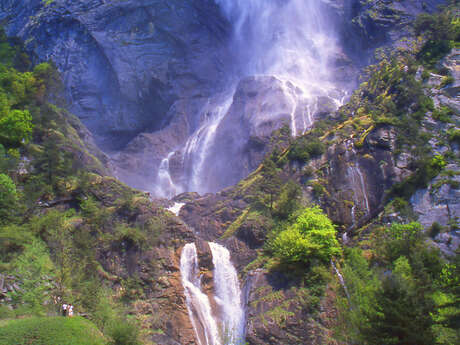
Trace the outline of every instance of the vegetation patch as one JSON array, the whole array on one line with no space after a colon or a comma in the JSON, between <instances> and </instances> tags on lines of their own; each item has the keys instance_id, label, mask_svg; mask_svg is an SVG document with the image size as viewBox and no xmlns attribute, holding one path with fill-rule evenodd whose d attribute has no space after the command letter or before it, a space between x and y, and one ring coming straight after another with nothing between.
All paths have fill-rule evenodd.
<instances>
[{"instance_id":1,"label":"vegetation patch","mask_svg":"<svg viewBox=\"0 0 460 345\"><path fill-rule=\"evenodd\" d=\"M78 345L107 345L108 341L97 328L93 323L80 317L42 317L38 318L30 318L15 320L8 320L0 324L0 345L24 345L28 344L41 345L61 345L65 344Z\"/></svg>"}]
</instances>

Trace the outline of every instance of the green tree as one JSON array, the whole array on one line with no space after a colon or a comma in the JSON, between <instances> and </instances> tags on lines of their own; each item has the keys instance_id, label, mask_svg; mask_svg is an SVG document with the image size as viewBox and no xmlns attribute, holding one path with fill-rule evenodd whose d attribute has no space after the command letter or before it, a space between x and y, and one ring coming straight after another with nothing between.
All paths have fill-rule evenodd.
<instances>
[{"instance_id":1,"label":"green tree","mask_svg":"<svg viewBox=\"0 0 460 345\"><path fill-rule=\"evenodd\" d=\"M31 244L26 245L24 251L14 262L15 272L21 282L21 288L14 291L11 296L17 305L25 309L25 312L31 312L34 314L43 314L45 301L49 298L49 293L52 288L50 284L53 274L53 265L48 253L48 251L44 243L38 240L33 240Z\"/></svg>"},{"instance_id":2,"label":"green tree","mask_svg":"<svg viewBox=\"0 0 460 345\"><path fill-rule=\"evenodd\" d=\"M263 178L263 183L261 187L261 190L263 193L261 197L263 204L267 205L270 211L272 211L274 202L279 192L282 183L278 171L277 167L274 161L269 157L264 160L261 173Z\"/></svg>"},{"instance_id":3,"label":"green tree","mask_svg":"<svg viewBox=\"0 0 460 345\"><path fill-rule=\"evenodd\" d=\"M26 143L30 140L33 128L32 121L32 117L28 110L11 110L7 115L0 118L0 140L4 145L13 146L18 146L22 143Z\"/></svg>"},{"instance_id":4,"label":"green tree","mask_svg":"<svg viewBox=\"0 0 460 345\"><path fill-rule=\"evenodd\" d=\"M18 200L18 196L16 186L10 177L6 174L0 173L0 224L9 221L13 218L12 212L15 210Z\"/></svg>"},{"instance_id":5,"label":"green tree","mask_svg":"<svg viewBox=\"0 0 460 345\"><path fill-rule=\"evenodd\" d=\"M286 219L292 214L299 208L299 201L301 194L301 190L298 184L294 182L290 181L281 188L281 192L278 199L275 204L274 209L274 215L281 219Z\"/></svg>"},{"instance_id":6,"label":"green tree","mask_svg":"<svg viewBox=\"0 0 460 345\"><path fill-rule=\"evenodd\" d=\"M366 335L369 333L373 326L370 322L371 318L375 320L383 317L382 308L378 297L382 290L382 284L376 272L371 269L369 263L362 254L362 250L355 248L347 248L345 251L345 264L342 271L348 293L348 296L338 297L339 315L339 332L346 343L359 344L368 344Z\"/></svg>"},{"instance_id":7,"label":"green tree","mask_svg":"<svg viewBox=\"0 0 460 345\"><path fill-rule=\"evenodd\" d=\"M318 259L326 264L334 256L340 255L341 251L340 246L336 238L336 230L330 219L326 216L318 206L310 208L306 208L302 214L296 219L296 222L287 229L280 232L270 244L270 248L275 256L285 263L310 263L311 260Z\"/></svg>"}]
</instances>

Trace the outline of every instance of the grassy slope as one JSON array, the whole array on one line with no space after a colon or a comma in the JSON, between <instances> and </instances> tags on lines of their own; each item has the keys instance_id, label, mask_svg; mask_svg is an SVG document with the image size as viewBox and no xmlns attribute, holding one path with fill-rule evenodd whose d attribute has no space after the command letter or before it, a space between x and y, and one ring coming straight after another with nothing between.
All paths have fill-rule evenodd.
<instances>
[{"instance_id":1,"label":"grassy slope","mask_svg":"<svg viewBox=\"0 0 460 345\"><path fill-rule=\"evenodd\" d=\"M60 317L44 317L42 318L33 318L10 320L0 323L0 345L21 345L25 344L44 345L102 345L107 343L103 336L97 329L95 325L86 319L79 317L68 318Z\"/></svg>"}]
</instances>

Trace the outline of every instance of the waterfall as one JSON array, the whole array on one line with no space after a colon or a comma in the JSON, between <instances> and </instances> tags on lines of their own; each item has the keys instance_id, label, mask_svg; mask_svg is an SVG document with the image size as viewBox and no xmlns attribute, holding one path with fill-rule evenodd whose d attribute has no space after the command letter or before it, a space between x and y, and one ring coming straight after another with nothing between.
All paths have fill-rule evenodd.
<instances>
[{"instance_id":1,"label":"waterfall","mask_svg":"<svg viewBox=\"0 0 460 345\"><path fill-rule=\"evenodd\" d=\"M182 281L184 288L188 313L196 334L199 345L237 345L244 344L245 322L245 310L243 304L242 294L236 270L231 262L229 250L218 244L210 242L209 246L212 254L214 269L213 273L214 293L213 298L218 310L212 310L210 299L202 290L196 247L193 243L186 244L181 253L181 268Z\"/></svg>"},{"instance_id":2,"label":"waterfall","mask_svg":"<svg viewBox=\"0 0 460 345\"><path fill-rule=\"evenodd\" d=\"M169 164L171 157L176 153L173 151L168 154L161 162L159 167L157 180L157 184L156 191L157 189L157 194L161 196L170 198L177 194L179 189L172 180L169 169Z\"/></svg>"},{"instance_id":3,"label":"waterfall","mask_svg":"<svg viewBox=\"0 0 460 345\"><path fill-rule=\"evenodd\" d=\"M190 243L185 245L181 253L180 268L189 317L196 334L199 345L221 345L217 322L212 313L209 297L201 290L201 279L199 270L197 253L195 244Z\"/></svg>"},{"instance_id":4,"label":"waterfall","mask_svg":"<svg viewBox=\"0 0 460 345\"><path fill-rule=\"evenodd\" d=\"M187 190L190 191L203 192L205 184L202 180L202 172L210 147L214 142L216 130L231 106L233 97L233 93L231 93L232 97L228 97L223 103L211 111L205 111L207 118L202 126L196 131L192 135L187 141L184 150L184 165L189 172Z\"/></svg>"},{"instance_id":5,"label":"waterfall","mask_svg":"<svg viewBox=\"0 0 460 345\"><path fill-rule=\"evenodd\" d=\"M181 209L185 204L185 203L176 202L170 207L166 209L170 211L173 213L177 216L178 216Z\"/></svg>"},{"instance_id":6,"label":"waterfall","mask_svg":"<svg viewBox=\"0 0 460 345\"><path fill-rule=\"evenodd\" d=\"M217 163L208 158L216 154L212 150L215 142L226 138L216 138L216 133L226 133L217 130L231 107L235 90L239 80L248 76L266 75L275 77L282 82L283 93L288 98L291 132L293 137L304 134L313 124L316 115L328 104L338 107L343 103L345 92L336 88L335 75L331 71L332 63L341 52L336 39L337 35L331 18L329 9L324 0L214 0L232 28L227 50L231 55L225 68L227 82L222 87L223 92L211 96L203 111L193 115L200 123L181 149L183 170L182 183L179 189L174 184L162 194L169 195L172 190L206 193L215 185L225 185L225 176L207 174L209 166ZM225 152L218 153L230 161L241 158ZM166 177L164 185L168 185Z\"/></svg>"},{"instance_id":7,"label":"waterfall","mask_svg":"<svg viewBox=\"0 0 460 345\"><path fill-rule=\"evenodd\" d=\"M365 209L368 215L369 211L370 213L369 203L367 195L367 190L364 182L364 178L362 173L358 162L356 162L356 171L359 177L360 181L361 188L364 200Z\"/></svg>"},{"instance_id":8,"label":"waterfall","mask_svg":"<svg viewBox=\"0 0 460 345\"><path fill-rule=\"evenodd\" d=\"M343 288L350 306L351 309L351 298L343 276L337 268L333 260L331 258L331 264L337 276L342 287Z\"/></svg>"},{"instance_id":9,"label":"waterfall","mask_svg":"<svg viewBox=\"0 0 460 345\"><path fill-rule=\"evenodd\" d=\"M226 248L213 242L209 243L213 258L213 263L215 268L214 273L215 299L222 311L223 332L226 345L236 345L244 343L245 319L244 310L242 306L243 301L238 276L236 270L230 260L230 253Z\"/></svg>"},{"instance_id":10,"label":"waterfall","mask_svg":"<svg viewBox=\"0 0 460 345\"><path fill-rule=\"evenodd\" d=\"M233 32L232 51L236 52L236 73L241 76L250 75L274 75L286 84L285 93L292 98L294 104L291 114L291 130L293 137L302 134L312 125L318 96L322 95L330 98L334 104L341 105L343 101L338 97L330 70L330 63L335 53L339 51L334 28L331 22L325 14L325 9L321 0L216 0L224 14L233 25Z\"/></svg>"},{"instance_id":11,"label":"waterfall","mask_svg":"<svg viewBox=\"0 0 460 345\"><path fill-rule=\"evenodd\" d=\"M337 51L337 46L333 24L326 18L322 0L216 0L224 14L233 25L234 38L233 45L238 56L240 73L244 75L265 74L282 76L300 86L324 86L330 78L328 65L332 54Z\"/></svg>"},{"instance_id":12,"label":"waterfall","mask_svg":"<svg viewBox=\"0 0 460 345\"><path fill-rule=\"evenodd\" d=\"M361 171L359 164L356 162L354 166L350 165L347 170L347 173L350 179L351 185L354 192L353 198L354 204L351 209L352 225L356 225L356 205L360 205L365 212L366 215L370 213L370 209L364 177Z\"/></svg>"}]
</instances>

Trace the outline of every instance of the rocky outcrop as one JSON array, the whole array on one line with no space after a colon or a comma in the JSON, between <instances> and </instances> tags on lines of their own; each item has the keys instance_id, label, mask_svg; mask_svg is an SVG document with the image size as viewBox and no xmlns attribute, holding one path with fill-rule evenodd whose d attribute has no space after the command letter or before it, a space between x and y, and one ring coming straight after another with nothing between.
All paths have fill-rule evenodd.
<instances>
[{"instance_id":1,"label":"rocky outcrop","mask_svg":"<svg viewBox=\"0 0 460 345\"><path fill-rule=\"evenodd\" d=\"M411 29L409 25L419 14L423 13L436 11L438 7L447 2L444 0L430 0L426 1L412 0L398 1L400 0L380 0L370 1L354 0L350 1L342 0L333 0L332 3L338 14L338 18L342 19L342 32L341 30L342 41L346 43L345 48L349 55L364 63L369 63L372 59L373 50L380 46L387 46L396 47L399 45L405 45L400 40L411 36Z\"/></svg>"}]
</instances>

